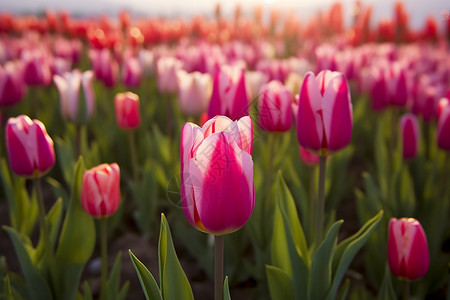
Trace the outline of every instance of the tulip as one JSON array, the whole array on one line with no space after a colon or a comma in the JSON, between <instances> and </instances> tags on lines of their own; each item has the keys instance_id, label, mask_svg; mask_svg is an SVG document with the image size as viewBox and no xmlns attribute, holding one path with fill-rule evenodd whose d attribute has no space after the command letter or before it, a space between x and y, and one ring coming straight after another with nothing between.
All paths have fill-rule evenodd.
<instances>
[{"instance_id":1,"label":"tulip","mask_svg":"<svg viewBox=\"0 0 450 300\"><path fill-rule=\"evenodd\" d=\"M449 152L450 150L450 103L447 98L442 98L439 102L439 117L438 124L437 139L437 143L438 147Z\"/></svg>"},{"instance_id":2,"label":"tulip","mask_svg":"<svg viewBox=\"0 0 450 300\"><path fill-rule=\"evenodd\" d=\"M29 85L49 85L51 81L51 72L49 63L47 55L44 51L38 50L25 50L22 54L22 60L24 63L24 78L25 82Z\"/></svg>"},{"instance_id":3,"label":"tulip","mask_svg":"<svg viewBox=\"0 0 450 300\"><path fill-rule=\"evenodd\" d=\"M21 176L37 178L49 171L53 166L55 162L55 156L53 140L49 136L43 123L38 120L31 120L27 115L19 115L21 116L9 118L6 127L6 143L10 165L13 172Z\"/></svg>"},{"instance_id":4,"label":"tulip","mask_svg":"<svg viewBox=\"0 0 450 300\"><path fill-rule=\"evenodd\" d=\"M23 74L21 64L17 62L7 62L3 68L0 64L0 106L8 106L13 105L20 101L23 98L26 88L23 78Z\"/></svg>"},{"instance_id":5,"label":"tulip","mask_svg":"<svg viewBox=\"0 0 450 300\"><path fill-rule=\"evenodd\" d=\"M170 57L162 57L157 62L157 78L158 88L160 92L167 93L173 93L177 92L177 79L176 75L178 70L182 69L182 62L176 58Z\"/></svg>"},{"instance_id":6,"label":"tulip","mask_svg":"<svg viewBox=\"0 0 450 300\"><path fill-rule=\"evenodd\" d=\"M225 116L217 116L207 121L202 128L192 123L186 123L182 129L181 140L181 197L184 214L193 227L201 231L218 235L222 235L236 231L244 225L251 215L255 204L253 174L252 147L253 134L251 117L247 116L237 121L233 121Z\"/></svg>"},{"instance_id":7,"label":"tulip","mask_svg":"<svg viewBox=\"0 0 450 300\"><path fill-rule=\"evenodd\" d=\"M141 66L138 59L133 57L129 57L125 59L122 71L122 78L123 84L127 87L131 88L132 87L139 87L139 86L141 82L142 75L142 71Z\"/></svg>"},{"instance_id":8,"label":"tulip","mask_svg":"<svg viewBox=\"0 0 450 300\"><path fill-rule=\"evenodd\" d=\"M401 134L402 132L403 158L408 159L412 158L416 156L418 152L420 141L420 131L418 122L416 116L413 114L406 114L401 117L400 122Z\"/></svg>"},{"instance_id":9,"label":"tulip","mask_svg":"<svg viewBox=\"0 0 450 300\"><path fill-rule=\"evenodd\" d=\"M210 103L208 110L208 117L211 118L217 115L224 115L233 120L236 120L244 116L248 115L248 101L245 86L245 81L244 70L238 67L223 66L215 73L213 81L213 90Z\"/></svg>"},{"instance_id":10,"label":"tulip","mask_svg":"<svg viewBox=\"0 0 450 300\"><path fill-rule=\"evenodd\" d=\"M283 132L287 131L291 128L293 123L291 110L292 96L291 92L280 82L276 80L274 80L263 86L258 101L259 119L258 119L260 127L264 130L269 131Z\"/></svg>"},{"instance_id":11,"label":"tulip","mask_svg":"<svg viewBox=\"0 0 450 300\"><path fill-rule=\"evenodd\" d=\"M94 217L101 218L112 215L118 208L121 200L120 185L120 169L116 162L111 164L102 164L86 171L83 176L81 195L81 204L86 213Z\"/></svg>"},{"instance_id":12,"label":"tulip","mask_svg":"<svg viewBox=\"0 0 450 300\"><path fill-rule=\"evenodd\" d=\"M116 119L118 126L124 129L133 129L137 128L140 124L141 120L140 115L139 96L135 94L130 92L120 93L116 95L114 105L115 103L115 109Z\"/></svg>"},{"instance_id":13,"label":"tulip","mask_svg":"<svg viewBox=\"0 0 450 300\"><path fill-rule=\"evenodd\" d=\"M425 276L429 267L429 254L427 241L425 233L420 223L416 220L412 218L400 218L402 219L391 218L389 225L388 250L388 261L391 271L395 276L408 279L409 280L415 280Z\"/></svg>"},{"instance_id":14,"label":"tulip","mask_svg":"<svg viewBox=\"0 0 450 300\"><path fill-rule=\"evenodd\" d=\"M198 116L207 110L212 90L212 80L210 75L206 73L204 74L198 72L188 73L180 69L177 73L178 86L179 102L181 111L188 116Z\"/></svg>"},{"instance_id":15,"label":"tulip","mask_svg":"<svg viewBox=\"0 0 450 300\"><path fill-rule=\"evenodd\" d=\"M92 85L93 73L92 71L86 71L82 73L77 69L70 72L64 73L63 77L59 75L54 75L53 79L59 91L61 108L61 113L66 120L77 123L77 122L89 120L93 115L95 108L95 98ZM84 93L85 103L84 105L85 109L85 116L80 116L81 108L82 106L79 101L79 97L80 85L82 85Z\"/></svg>"},{"instance_id":16,"label":"tulip","mask_svg":"<svg viewBox=\"0 0 450 300\"><path fill-rule=\"evenodd\" d=\"M307 73L300 91L297 119L297 136L300 144L308 150L324 155L337 151L345 147L350 143L352 132L353 117L351 100L348 86L345 78L340 72L332 72L327 70L321 72L316 76L311 72Z\"/></svg>"},{"instance_id":17,"label":"tulip","mask_svg":"<svg viewBox=\"0 0 450 300\"><path fill-rule=\"evenodd\" d=\"M119 68L118 63L113 57L110 51L107 48L99 50L95 49L91 49L89 52L89 56L96 78L102 81L106 87L112 87L116 84Z\"/></svg>"},{"instance_id":18,"label":"tulip","mask_svg":"<svg viewBox=\"0 0 450 300\"><path fill-rule=\"evenodd\" d=\"M258 97L261 88L268 80L268 76L261 72L257 71L246 71L245 74L245 81L246 85L247 97L250 102Z\"/></svg>"}]
</instances>

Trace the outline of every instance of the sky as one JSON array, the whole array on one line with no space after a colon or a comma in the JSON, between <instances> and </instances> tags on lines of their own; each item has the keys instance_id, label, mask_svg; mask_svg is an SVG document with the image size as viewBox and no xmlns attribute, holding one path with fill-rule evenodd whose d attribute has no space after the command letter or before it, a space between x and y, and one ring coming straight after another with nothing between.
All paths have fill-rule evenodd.
<instances>
[{"instance_id":1,"label":"sky","mask_svg":"<svg viewBox=\"0 0 450 300\"><path fill-rule=\"evenodd\" d=\"M283 11L293 10L298 13L300 17L306 18L321 8L329 7L335 0L239 0L219 1L209 0L87 0L0 0L0 11L7 11L15 13L35 13L49 8L57 11L63 9L77 15L97 15L103 13L114 15L122 9L127 9L144 15L174 17L178 16L187 17L198 14L205 15L212 15L215 3L220 2L224 14L232 14L236 3L240 3L244 13L251 14L253 6L257 4L263 5L266 12L271 7L277 7ZM431 15L443 22L441 18L441 12L445 10L450 11L450 0L403 0L405 5L410 14L411 25L416 28L423 25L427 16ZM370 4L374 7L373 14L374 21L392 15L394 0L362 0L362 4ZM351 11L355 0L342 0L346 22L350 22Z\"/></svg>"}]
</instances>

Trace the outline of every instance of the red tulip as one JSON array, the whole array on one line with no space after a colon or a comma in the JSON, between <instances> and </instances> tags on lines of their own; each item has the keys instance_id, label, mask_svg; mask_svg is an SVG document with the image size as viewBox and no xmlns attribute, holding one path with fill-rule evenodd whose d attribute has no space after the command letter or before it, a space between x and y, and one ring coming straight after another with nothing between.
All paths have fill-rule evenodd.
<instances>
[{"instance_id":1,"label":"red tulip","mask_svg":"<svg viewBox=\"0 0 450 300\"><path fill-rule=\"evenodd\" d=\"M199 230L217 235L234 232L243 226L247 221L252 213L255 203L253 175L252 146L253 135L251 118L247 116L242 118L238 121L233 121L224 116L217 116L204 124L202 128L192 123L186 123L183 128L181 136L181 197L184 214L190 223Z\"/></svg>"},{"instance_id":2,"label":"red tulip","mask_svg":"<svg viewBox=\"0 0 450 300\"><path fill-rule=\"evenodd\" d=\"M258 101L258 105L259 117L258 121L260 126L263 130L281 132L288 131L292 126L293 121L291 108L292 98L291 92L278 81L274 80L263 86Z\"/></svg>"},{"instance_id":3,"label":"red tulip","mask_svg":"<svg viewBox=\"0 0 450 300\"><path fill-rule=\"evenodd\" d=\"M12 171L21 176L37 178L49 171L53 166L55 162L55 156L53 140L49 136L43 123L38 120L31 120L27 115L21 115L15 118L9 118L6 127L6 142L9 160Z\"/></svg>"},{"instance_id":4,"label":"red tulip","mask_svg":"<svg viewBox=\"0 0 450 300\"><path fill-rule=\"evenodd\" d=\"M140 115L139 96L131 92L127 92L125 93L120 93L116 95L115 100L115 107L116 119L118 126L124 129L133 129L137 128L140 124L141 119Z\"/></svg>"},{"instance_id":5,"label":"red tulip","mask_svg":"<svg viewBox=\"0 0 450 300\"><path fill-rule=\"evenodd\" d=\"M81 195L81 204L86 213L87 213L94 217L100 218L112 215L118 208L121 200L120 185L120 169L116 162L111 164L102 164L86 171L83 176Z\"/></svg>"},{"instance_id":6,"label":"red tulip","mask_svg":"<svg viewBox=\"0 0 450 300\"><path fill-rule=\"evenodd\" d=\"M391 271L395 276L411 280L415 280L425 276L428 271L429 265L429 254L427 241L425 233L420 223L416 220L412 218L400 218L402 219L391 218L389 225L388 250L388 260Z\"/></svg>"},{"instance_id":7,"label":"red tulip","mask_svg":"<svg viewBox=\"0 0 450 300\"><path fill-rule=\"evenodd\" d=\"M412 158L416 156L418 152L420 141L420 131L418 122L416 116L413 114L406 114L401 117L400 121L400 125L402 136L403 154L403 158L406 159Z\"/></svg>"},{"instance_id":8,"label":"red tulip","mask_svg":"<svg viewBox=\"0 0 450 300\"><path fill-rule=\"evenodd\" d=\"M353 115L350 94L346 79L340 72L321 71L316 77L312 72L307 73L303 82L299 96L299 101L297 117L297 135L300 145L310 151L324 155L337 151L347 146L350 142L352 134Z\"/></svg>"}]
</instances>

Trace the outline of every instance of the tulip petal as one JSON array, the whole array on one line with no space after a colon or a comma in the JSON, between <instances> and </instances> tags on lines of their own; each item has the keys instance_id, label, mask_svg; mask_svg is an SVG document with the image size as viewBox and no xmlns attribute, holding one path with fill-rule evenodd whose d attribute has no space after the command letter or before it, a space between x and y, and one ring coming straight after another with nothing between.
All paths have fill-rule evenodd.
<instances>
[{"instance_id":1,"label":"tulip petal","mask_svg":"<svg viewBox=\"0 0 450 300\"><path fill-rule=\"evenodd\" d=\"M425 233L421 225L416 221L418 225L410 228L414 228L414 232L410 236L412 239L410 243L415 246L410 247L409 255L405 258L406 272L408 279L415 280L425 276L428 271L429 265L429 255L428 246Z\"/></svg>"},{"instance_id":2,"label":"tulip petal","mask_svg":"<svg viewBox=\"0 0 450 300\"><path fill-rule=\"evenodd\" d=\"M237 120L243 117L248 115L248 101L246 89L245 84L245 80L244 71L242 68L241 73L239 79L236 84L237 84L236 89L234 93L234 97L230 114L230 118L233 120Z\"/></svg>"},{"instance_id":3,"label":"tulip petal","mask_svg":"<svg viewBox=\"0 0 450 300\"><path fill-rule=\"evenodd\" d=\"M27 128L30 126L27 124L23 124L19 118L9 118L6 129L6 137L7 147L10 165L12 170L17 174L23 176L32 176L34 171L33 161L28 152L27 146L26 144L27 136L23 135L23 131L29 129L21 129L23 128Z\"/></svg>"},{"instance_id":4,"label":"tulip petal","mask_svg":"<svg viewBox=\"0 0 450 300\"><path fill-rule=\"evenodd\" d=\"M244 117L243 117L236 122L237 126L232 126L233 131L239 138L237 141L239 147L243 150L252 155L253 143L253 125L252 120L250 116L246 116Z\"/></svg>"},{"instance_id":5,"label":"tulip petal","mask_svg":"<svg viewBox=\"0 0 450 300\"><path fill-rule=\"evenodd\" d=\"M53 140L49 137L46 130L44 125L39 120L34 120L34 125L33 123L31 132L35 131L36 145L37 148L35 152L36 154L36 158L37 168L40 173L44 173L48 171L48 170L52 168L55 162L55 156Z\"/></svg>"},{"instance_id":6,"label":"tulip petal","mask_svg":"<svg viewBox=\"0 0 450 300\"><path fill-rule=\"evenodd\" d=\"M442 110L441 116L440 114L438 125L437 140L438 147L444 150L450 151L450 137L449 139L450 133L450 104L446 104L448 105Z\"/></svg>"}]
</instances>

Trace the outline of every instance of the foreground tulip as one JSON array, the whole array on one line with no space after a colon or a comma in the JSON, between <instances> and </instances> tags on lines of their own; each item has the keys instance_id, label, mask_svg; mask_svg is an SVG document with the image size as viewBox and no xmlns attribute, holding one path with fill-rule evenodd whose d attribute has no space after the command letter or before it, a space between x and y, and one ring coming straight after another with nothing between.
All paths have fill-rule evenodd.
<instances>
[{"instance_id":1,"label":"foreground tulip","mask_svg":"<svg viewBox=\"0 0 450 300\"><path fill-rule=\"evenodd\" d=\"M316 76L311 72L307 73L303 82L299 96L299 103L297 117L297 136L300 144L305 148L311 151L324 155L337 151L347 146L350 142L352 134L352 129L353 117L351 100L348 86L345 78L340 72L332 72L327 70L321 72Z\"/></svg>"},{"instance_id":2,"label":"foreground tulip","mask_svg":"<svg viewBox=\"0 0 450 300\"><path fill-rule=\"evenodd\" d=\"M416 220L412 218L400 218L402 219L391 218L389 225L388 250L388 260L391 271L395 276L411 280L415 280L425 276L429 267L429 254L427 241L425 233L420 223Z\"/></svg>"},{"instance_id":3,"label":"foreground tulip","mask_svg":"<svg viewBox=\"0 0 450 300\"><path fill-rule=\"evenodd\" d=\"M181 198L184 213L189 222L196 228L201 231L218 235L222 235L236 231L246 223L253 211L255 198L254 197L252 146L253 135L251 118L247 116L235 122L224 116L217 116L204 124L202 128L192 123L186 123L183 128L181 136Z\"/></svg>"},{"instance_id":4,"label":"foreground tulip","mask_svg":"<svg viewBox=\"0 0 450 300\"><path fill-rule=\"evenodd\" d=\"M450 101L446 98L442 98L439 103L439 118L438 122L437 143L438 147L443 150L450 151Z\"/></svg>"},{"instance_id":5,"label":"foreground tulip","mask_svg":"<svg viewBox=\"0 0 450 300\"><path fill-rule=\"evenodd\" d=\"M224 115L233 120L235 120L248 115L248 102L245 85L244 70L239 67L223 66L215 74L213 81L213 90L210 103L208 110L208 117L211 118L217 115Z\"/></svg>"},{"instance_id":6,"label":"foreground tulip","mask_svg":"<svg viewBox=\"0 0 450 300\"><path fill-rule=\"evenodd\" d=\"M133 129L137 128L140 124L141 119L140 115L139 96L135 94L130 92L120 93L116 95L115 100L115 109L116 119L118 126L124 129Z\"/></svg>"},{"instance_id":7,"label":"foreground tulip","mask_svg":"<svg viewBox=\"0 0 450 300\"><path fill-rule=\"evenodd\" d=\"M259 116L258 123L263 130L275 132L284 132L289 130L292 126L293 121L291 109L292 97L291 93L281 82L274 80L263 86L258 101L258 106Z\"/></svg>"},{"instance_id":8,"label":"foreground tulip","mask_svg":"<svg viewBox=\"0 0 450 300\"><path fill-rule=\"evenodd\" d=\"M418 122L416 116L413 114L406 114L401 117L400 122L400 127L402 135L402 139L403 151L402 149L403 158L406 159L414 158L418 152L420 141L420 131Z\"/></svg>"},{"instance_id":9,"label":"foreground tulip","mask_svg":"<svg viewBox=\"0 0 450 300\"><path fill-rule=\"evenodd\" d=\"M95 107L95 101L92 83L94 73L91 71L86 71L82 73L78 70L73 70L72 72L66 73L62 76L56 74L53 79L58 89L60 97L61 113L65 119L75 123L88 121L92 117ZM80 104L79 98L80 86L81 84L83 88L85 104L84 103L85 111L85 115L80 117L80 108L84 106Z\"/></svg>"},{"instance_id":10,"label":"foreground tulip","mask_svg":"<svg viewBox=\"0 0 450 300\"><path fill-rule=\"evenodd\" d=\"M115 163L110 164L102 164L86 171L83 176L81 195L81 203L84 210L93 217L102 218L112 215L119 207L121 197L120 190L120 171L119 166Z\"/></svg>"},{"instance_id":11,"label":"foreground tulip","mask_svg":"<svg viewBox=\"0 0 450 300\"><path fill-rule=\"evenodd\" d=\"M7 121L6 130L6 143L10 165L13 172L21 176L37 178L49 171L53 166L55 162L55 156L53 140L49 136L43 123L38 120L31 120L27 115L21 115L15 118L11 118Z\"/></svg>"},{"instance_id":12,"label":"foreground tulip","mask_svg":"<svg viewBox=\"0 0 450 300\"><path fill-rule=\"evenodd\" d=\"M208 73L203 74L199 72L188 73L180 69L177 73L179 102L181 111L188 116L198 116L207 110L212 90L212 81L211 77Z\"/></svg>"}]
</instances>

